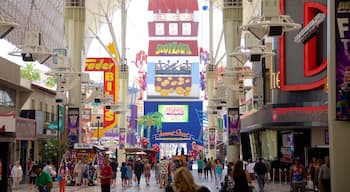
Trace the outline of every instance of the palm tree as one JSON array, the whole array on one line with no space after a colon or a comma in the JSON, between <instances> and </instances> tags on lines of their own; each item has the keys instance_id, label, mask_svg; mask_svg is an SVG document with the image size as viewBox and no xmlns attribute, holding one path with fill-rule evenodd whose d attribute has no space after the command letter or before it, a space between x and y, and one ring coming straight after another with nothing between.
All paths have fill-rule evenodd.
<instances>
[{"instance_id":1,"label":"palm tree","mask_svg":"<svg viewBox=\"0 0 350 192\"><path fill-rule=\"evenodd\" d=\"M34 69L34 64L32 63L28 63L24 66L22 66L20 71L21 73L21 77L28 80L33 81L40 81L41 77L40 76L40 70L36 69Z\"/></svg>"},{"instance_id":2,"label":"palm tree","mask_svg":"<svg viewBox=\"0 0 350 192\"><path fill-rule=\"evenodd\" d=\"M162 122L163 116L161 113L157 112L151 112L153 113L149 113L143 116L139 119L138 124L140 126L142 126L147 129L147 137L150 141L150 136L151 128L154 127L159 131L162 127ZM151 146L150 142L148 145L148 148L152 147Z\"/></svg>"}]
</instances>

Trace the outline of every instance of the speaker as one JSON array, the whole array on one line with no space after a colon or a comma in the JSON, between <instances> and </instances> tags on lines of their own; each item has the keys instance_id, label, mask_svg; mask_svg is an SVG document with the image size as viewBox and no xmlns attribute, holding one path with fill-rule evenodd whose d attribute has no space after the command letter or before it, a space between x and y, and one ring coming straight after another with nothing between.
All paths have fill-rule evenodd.
<instances>
[{"instance_id":1,"label":"speaker","mask_svg":"<svg viewBox=\"0 0 350 192\"><path fill-rule=\"evenodd\" d=\"M31 62L35 61L32 54L30 53L24 53L20 54L22 55L22 60L26 62Z\"/></svg>"}]
</instances>

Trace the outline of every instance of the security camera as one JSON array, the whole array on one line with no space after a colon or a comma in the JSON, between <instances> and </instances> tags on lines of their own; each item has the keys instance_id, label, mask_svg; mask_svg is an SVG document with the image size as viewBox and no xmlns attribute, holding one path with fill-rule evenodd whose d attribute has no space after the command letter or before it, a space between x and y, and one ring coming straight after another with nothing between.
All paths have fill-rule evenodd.
<instances>
[{"instance_id":1,"label":"security camera","mask_svg":"<svg viewBox=\"0 0 350 192\"><path fill-rule=\"evenodd\" d=\"M304 44L315 35L315 34L324 20L325 20L326 16L324 13L319 13L308 23L309 24L305 27L295 36L294 41L294 42L298 43L302 43Z\"/></svg>"}]
</instances>

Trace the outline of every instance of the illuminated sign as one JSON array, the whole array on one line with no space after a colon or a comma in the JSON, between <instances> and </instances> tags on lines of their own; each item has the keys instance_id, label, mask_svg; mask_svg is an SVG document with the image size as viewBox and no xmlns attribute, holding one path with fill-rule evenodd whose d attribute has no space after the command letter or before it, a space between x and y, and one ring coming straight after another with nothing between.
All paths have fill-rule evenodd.
<instances>
[{"instance_id":1,"label":"illuminated sign","mask_svg":"<svg viewBox=\"0 0 350 192\"><path fill-rule=\"evenodd\" d=\"M115 102L119 101L118 100L118 65L113 62L112 58L86 58L85 71L103 71L104 73L104 95L109 95L113 96ZM104 134L105 131L110 130L110 129L115 127L118 121L118 119L117 114L112 111L111 111L104 109L104 128L100 134ZM95 131L93 136L97 136L97 131Z\"/></svg>"},{"instance_id":2,"label":"illuminated sign","mask_svg":"<svg viewBox=\"0 0 350 192\"><path fill-rule=\"evenodd\" d=\"M158 14L154 14L154 20L157 21L192 21L193 19L193 14L189 13L162 13Z\"/></svg>"},{"instance_id":3,"label":"illuminated sign","mask_svg":"<svg viewBox=\"0 0 350 192\"><path fill-rule=\"evenodd\" d=\"M156 140L189 140L191 138L191 134L189 133L182 132L182 130L180 129L178 129L174 131L164 132L160 131L159 133L155 135Z\"/></svg>"},{"instance_id":4,"label":"illuminated sign","mask_svg":"<svg viewBox=\"0 0 350 192\"><path fill-rule=\"evenodd\" d=\"M158 112L160 112L163 116L163 122L172 122L176 123L183 122L188 122L189 115L188 114L188 105L158 105Z\"/></svg>"},{"instance_id":5,"label":"illuminated sign","mask_svg":"<svg viewBox=\"0 0 350 192\"><path fill-rule=\"evenodd\" d=\"M198 56L198 49L197 42L196 40L182 41L156 41L151 40L149 43L149 56Z\"/></svg>"},{"instance_id":6,"label":"illuminated sign","mask_svg":"<svg viewBox=\"0 0 350 192\"><path fill-rule=\"evenodd\" d=\"M169 96L169 94L175 93L176 95L189 96L191 92L192 81L191 76L185 77L175 77L177 76L171 77L164 77L156 76L155 85L155 91L160 93L161 96Z\"/></svg>"}]
</instances>

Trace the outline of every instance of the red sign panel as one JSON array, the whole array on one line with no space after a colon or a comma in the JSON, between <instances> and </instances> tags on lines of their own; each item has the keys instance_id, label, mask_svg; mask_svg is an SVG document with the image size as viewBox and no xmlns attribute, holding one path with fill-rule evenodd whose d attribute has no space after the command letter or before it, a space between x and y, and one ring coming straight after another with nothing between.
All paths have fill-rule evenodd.
<instances>
[{"instance_id":1,"label":"red sign panel","mask_svg":"<svg viewBox=\"0 0 350 192\"><path fill-rule=\"evenodd\" d=\"M198 10L198 0L149 0L148 9L149 10L155 12L153 13L158 13L160 9L162 13L168 13L166 12L175 13L177 12L177 9L180 13L189 12L187 13L192 13L197 10Z\"/></svg>"},{"instance_id":2,"label":"red sign panel","mask_svg":"<svg viewBox=\"0 0 350 192\"><path fill-rule=\"evenodd\" d=\"M180 41L165 41L167 40L161 41L160 41L153 40L149 41L149 47L148 51L149 51L148 55L151 56L198 56L198 45L196 40Z\"/></svg>"},{"instance_id":3,"label":"red sign panel","mask_svg":"<svg viewBox=\"0 0 350 192\"><path fill-rule=\"evenodd\" d=\"M109 95L113 96L115 102L116 101L118 100L118 65L113 62L112 58L86 58L85 71L103 71L104 73L104 95ZM117 114L111 111L104 109L104 130L102 130L102 133L116 126L118 119Z\"/></svg>"}]
</instances>

